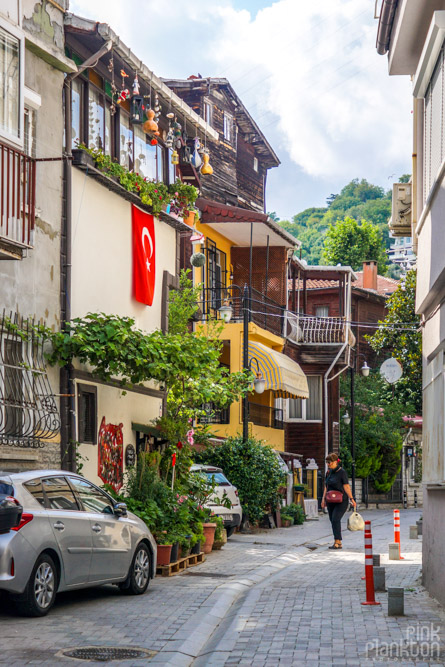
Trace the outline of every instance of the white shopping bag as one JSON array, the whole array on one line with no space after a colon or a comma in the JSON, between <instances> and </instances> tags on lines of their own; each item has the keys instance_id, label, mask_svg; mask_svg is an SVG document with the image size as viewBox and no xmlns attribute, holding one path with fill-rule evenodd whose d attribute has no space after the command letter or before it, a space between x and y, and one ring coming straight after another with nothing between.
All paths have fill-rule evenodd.
<instances>
[{"instance_id":1,"label":"white shopping bag","mask_svg":"<svg viewBox=\"0 0 445 667\"><path fill-rule=\"evenodd\" d=\"M348 530L353 531L357 531L362 530L363 532L365 526L364 521L362 517L358 512L354 511L348 518L347 526Z\"/></svg>"}]
</instances>

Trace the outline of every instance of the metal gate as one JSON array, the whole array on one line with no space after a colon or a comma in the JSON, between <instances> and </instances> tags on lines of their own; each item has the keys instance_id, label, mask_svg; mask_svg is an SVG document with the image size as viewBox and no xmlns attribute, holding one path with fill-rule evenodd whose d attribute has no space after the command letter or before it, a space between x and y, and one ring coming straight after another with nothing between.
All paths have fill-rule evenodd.
<instances>
[{"instance_id":1,"label":"metal gate","mask_svg":"<svg viewBox=\"0 0 445 667\"><path fill-rule=\"evenodd\" d=\"M401 466L396 478L389 492L385 493L378 492L373 486L368 477L363 483L362 501L366 503L366 506L369 503L375 504L383 503L401 503L403 499L403 479L402 475L403 465L403 461L401 461Z\"/></svg>"}]
</instances>

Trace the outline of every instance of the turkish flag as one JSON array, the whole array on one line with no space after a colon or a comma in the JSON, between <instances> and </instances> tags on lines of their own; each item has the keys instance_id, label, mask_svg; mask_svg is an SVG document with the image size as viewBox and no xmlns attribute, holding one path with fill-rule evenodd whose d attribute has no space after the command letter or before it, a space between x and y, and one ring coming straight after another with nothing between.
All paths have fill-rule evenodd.
<instances>
[{"instance_id":1,"label":"turkish flag","mask_svg":"<svg viewBox=\"0 0 445 667\"><path fill-rule=\"evenodd\" d=\"M134 297L137 301L152 306L155 288L155 239L154 220L153 216L132 205L133 254L133 287Z\"/></svg>"}]
</instances>

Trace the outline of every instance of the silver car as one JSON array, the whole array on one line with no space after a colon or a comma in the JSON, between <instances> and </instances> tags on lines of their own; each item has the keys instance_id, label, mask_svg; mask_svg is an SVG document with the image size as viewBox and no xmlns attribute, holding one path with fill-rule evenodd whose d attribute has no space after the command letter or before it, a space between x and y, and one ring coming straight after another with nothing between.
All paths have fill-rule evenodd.
<instances>
[{"instance_id":1,"label":"silver car","mask_svg":"<svg viewBox=\"0 0 445 667\"><path fill-rule=\"evenodd\" d=\"M110 583L117 584L127 594L142 595L156 572L156 543L144 522L128 511L124 503L118 503L109 495L83 477L70 472L57 470L39 470L7 475L0 473L0 482L13 487L13 496L24 509L19 525L0 535L0 590L10 593L21 613L28 616L42 616L48 613L54 602L57 592Z\"/></svg>"}]
</instances>

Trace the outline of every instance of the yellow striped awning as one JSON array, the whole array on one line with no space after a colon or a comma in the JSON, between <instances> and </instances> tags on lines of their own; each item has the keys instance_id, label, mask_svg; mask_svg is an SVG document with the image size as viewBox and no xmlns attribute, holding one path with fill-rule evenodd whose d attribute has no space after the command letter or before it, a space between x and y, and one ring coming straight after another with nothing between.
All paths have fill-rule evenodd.
<instances>
[{"instance_id":1,"label":"yellow striped awning","mask_svg":"<svg viewBox=\"0 0 445 667\"><path fill-rule=\"evenodd\" d=\"M299 364L291 359L287 356L272 349L258 342L249 342L248 351L251 364L251 369L253 373L257 373L257 360L259 369L263 376L266 382L265 389L275 391L276 397L287 398L297 398L308 399L309 393L307 379Z\"/></svg>"}]
</instances>

